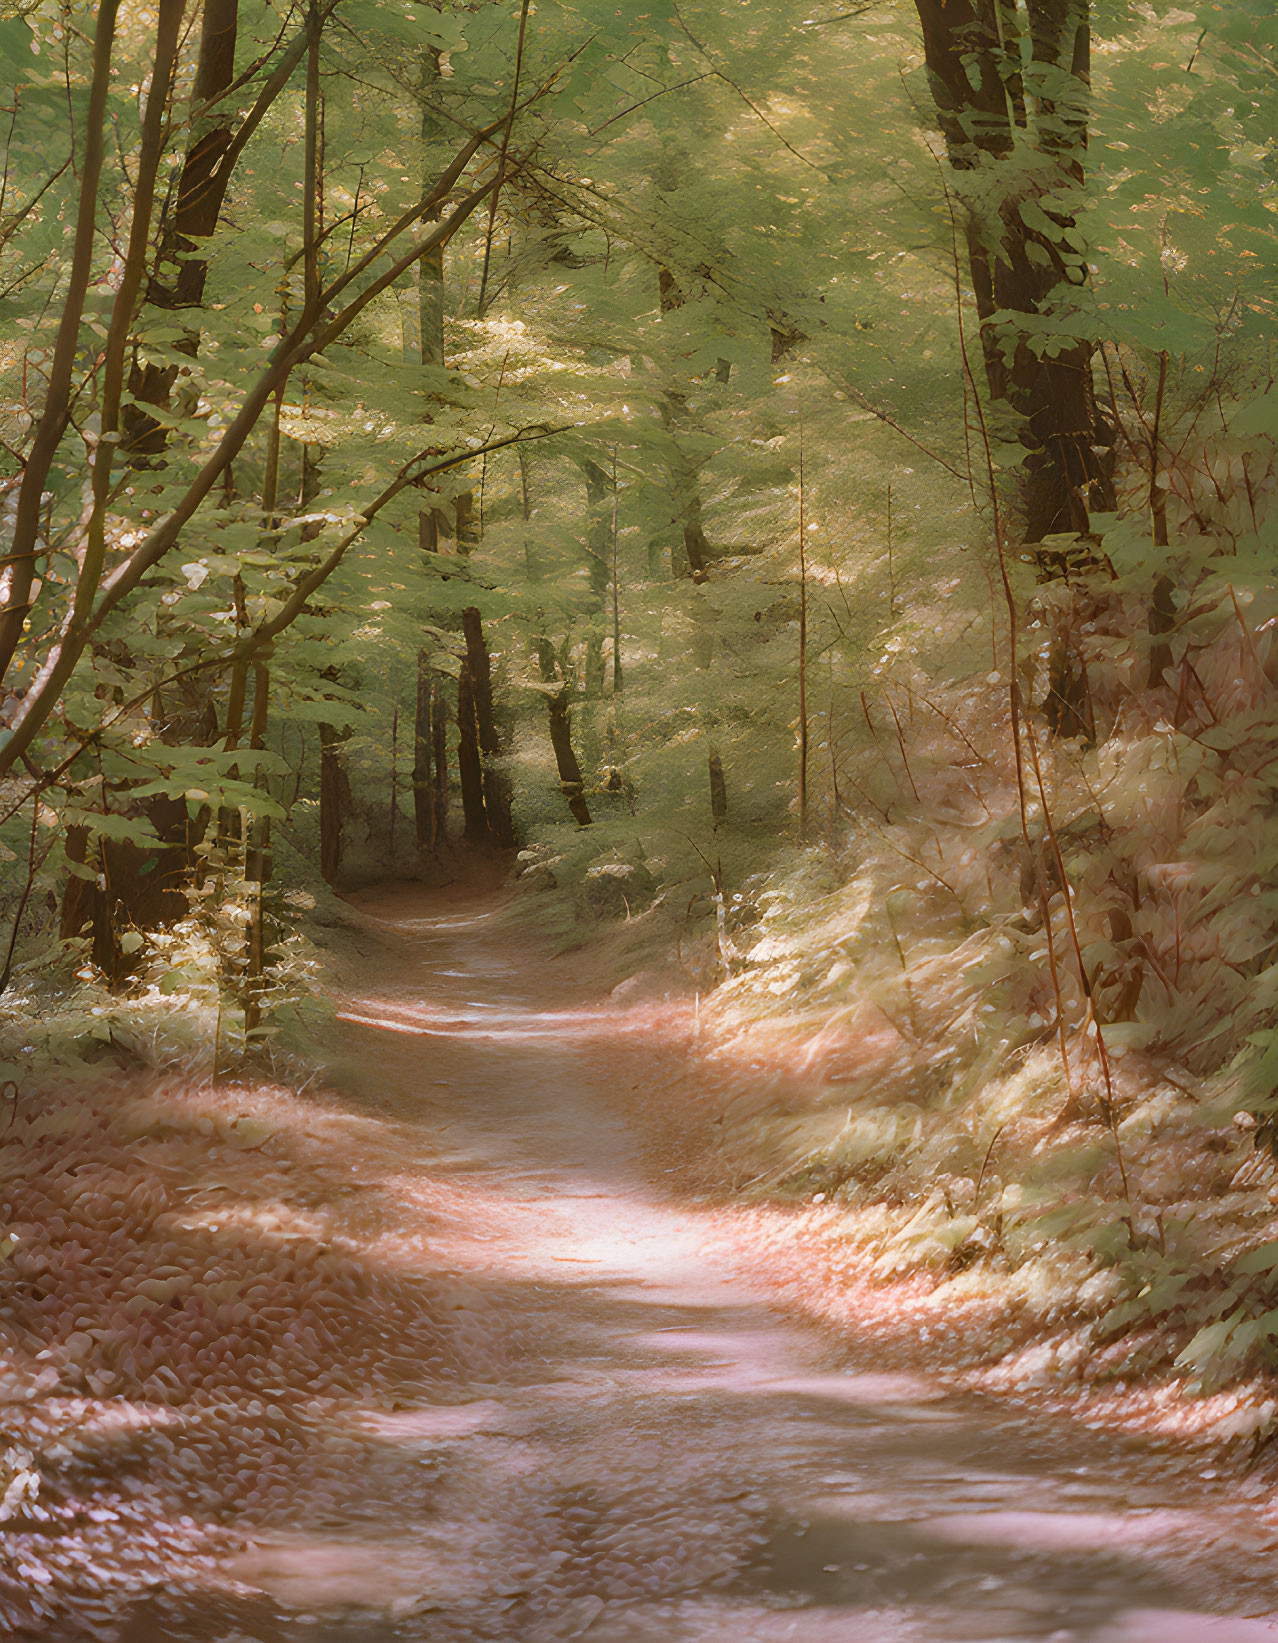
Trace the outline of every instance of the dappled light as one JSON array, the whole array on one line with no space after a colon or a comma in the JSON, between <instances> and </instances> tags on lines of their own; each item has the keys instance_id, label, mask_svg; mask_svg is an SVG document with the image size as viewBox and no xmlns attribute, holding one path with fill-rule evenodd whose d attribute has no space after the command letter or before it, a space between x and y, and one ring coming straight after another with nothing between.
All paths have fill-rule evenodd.
<instances>
[{"instance_id":1,"label":"dappled light","mask_svg":"<svg viewBox=\"0 0 1278 1643\"><path fill-rule=\"evenodd\" d=\"M7 1367L6 1441L42 1453L38 1493L10 1501L6 1531L29 1573L5 1595L11 1628L45 1617L53 1636L204 1637L197 1615L222 1615L221 1633L276 1642L302 1617L306 1636L537 1639L569 1637L774 1639L868 1637L1141 1639L1144 1613L1175 1611L1180 1590L1238 1596L1266 1539L1240 1499L1155 1456L1083 1430L1026 1423L952 1394L920 1368L884 1372L778 1318L738 1269L748 1252L711 1215L664 1202L637 1172L610 1087L677 1077L687 1011L596 1002L566 1010L572 976L551 972L532 988L500 905L457 919L359 923L393 989L363 989L344 1052L347 1095L164 1085L128 1096L107 1085L44 1111L39 1171L6 1184L9 1223L20 1239L5 1321L26 1348ZM487 1034L464 1031L480 992L504 1025ZM1225 1567L1206 1535L1227 1534L1234 1553Z\"/></svg>"},{"instance_id":2,"label":"dappled light","mask_svg":"<svg viewBox=\"0 0 1278 1643\"><path fill-rule=\"evenodd\" d=\"M1278 1643L1278 387L1278 26L1269 0L0 0L0 1640L82 1643Z\"/></svg>"}]
</instances>

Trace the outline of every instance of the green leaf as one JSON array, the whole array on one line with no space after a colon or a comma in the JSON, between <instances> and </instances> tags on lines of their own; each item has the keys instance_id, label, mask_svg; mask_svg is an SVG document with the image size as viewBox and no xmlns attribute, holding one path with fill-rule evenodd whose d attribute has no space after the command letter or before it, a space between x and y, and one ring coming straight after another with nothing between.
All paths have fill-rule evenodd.
<instances>
[{"instance_id":1,"label":"green leaf","mask_svg":"<svg viewBox=\"0 0 1278 1643\"><path fill-rule=\"evenodd\" d=\"M68 828L83 827L91 834L141 846L158 845L162 842L149 819L124 815L114 812L104 812L70 808L62 812L62 824Z\"/></svg>"}]
</instances>

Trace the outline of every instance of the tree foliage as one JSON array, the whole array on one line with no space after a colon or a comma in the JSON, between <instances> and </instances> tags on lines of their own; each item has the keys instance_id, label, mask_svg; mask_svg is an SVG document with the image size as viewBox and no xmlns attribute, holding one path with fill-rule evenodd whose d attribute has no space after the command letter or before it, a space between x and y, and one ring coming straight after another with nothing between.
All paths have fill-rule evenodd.
<instances>
[{"instance_id":1,"label":"tree foliage","mask_svg":"<svg viewBox=\"0 0 1278 1643\"><path fill-rule=\"evenodd\" d=\"M989 938L973 977L1056 1038L1103 1094L1068 1111L1116 1130L1105 1031L1219 1068L1252 1043L1268 1055L1271 861L1260 844L1246 933L1214 924L1223 963L1248 983L1226 1030L1211 1027L1210 975L1151 914L1157 872L1182 854L1209 924L1242 889L1221 858L1262 830L1273 707L1264 643L1273 614L1274 22L1265 0L1198 6L1104 0L898 0L792 9L755 0L453 5L404 0L33 1L0 19L8 89L0 207L1 837L11 858L13 958L34 975L52 947L134 997L182 968L155 966L185 918L203 928L247 1042L270 1031L287 891L395 872L441 873L458 843L526 847L521 864L566 932L610 912L692 920L710 976L775 974L750 930L770 875L797 858L852 883L868 857L901 860L962 910L952 925L912 912L952 958L980 927ZM928 756L910 741L928 693L961 735ZM978 819L948 789L967 746L980 765ZM1149 808L1174 767L1177 822L1154 826ZM1237 640L1246 690L1235 701L1221 659ZM246 908L243 939L217 935L224 908ZM977 878L950 882L951 848Z\"/></svg>"}]
</instances>

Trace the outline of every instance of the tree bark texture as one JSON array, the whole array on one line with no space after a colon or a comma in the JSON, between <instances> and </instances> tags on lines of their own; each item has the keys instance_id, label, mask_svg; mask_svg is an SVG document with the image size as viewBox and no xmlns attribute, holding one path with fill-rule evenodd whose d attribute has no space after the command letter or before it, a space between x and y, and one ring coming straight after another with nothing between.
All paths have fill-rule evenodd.
<instances>
[{"instance_id":1,"label":"tree bark texture","mask_svg":"<svg viewBox=\"0 0 1278 1643\"><path fill-rule=\"evenodd\" d=\"M476 715L474 685L468 662L463 662L458 681L457 714L459 731L458 744L458 767L463 809L465 839L472 844L487 842L489 836L488 818L485 809L483 776Z\"/></svg>"},{"instance_id":2,"label":"tree bark texture","mask_svg":"<svg viewBox=\"0 0 1278 1643\"><path fill-rule=\"evenodd\" d=\"M1088 277L1085 246L1076 224L1072 198L1084 178L1090 80L1089 0L1028 0L1028 57L1022 61L1022 18L1012 0L916 0L932 94L954 179L978 317L985 374L991 397L1009 405L1023 420L1025 539L1032 544L1053 533L1088 532L1090 511L1114 508L1108 427L1098 409L1093 383L1093 344L1057 337L1058 353L1044 352L1041 321L1068 317L1071 295Z\"/></svg>"},{"instance_id":3,"label":"tree bark texture","mask_svg":"<svg viewBox=\"0 0 1278 1643\"><path fill-rule=\"evenodd\" d=\"M184 159L171 216L161 227L161 261L147 288L147 303L168 311L202 306L208 270L208 257L200 254L200 245L215 233L233 168L223 165L234 136L236 109L229 98L199 122ZM197 110L224 97L234 80L239 0L205 0L192 101ZM136 457L162 454L168 437L165 428L142 407L168 407L179 366L134 362L128 389L135 403L125 411L124 448ZM175 342L175 350L194 358L198 349L198 331Z\"/></svg>"},{"instance_id":4,"label":"tree bark texture","mask_svg":"<svg viewBox=\"0 0 1278 1643\"><path fill-rule=\"evenodd\" d=\"M467 607L462 614L462 624L475 710L475 717L480 748L483 753L492 755L500 752L500 742L494 716L490 657L483 630L481 612L475 607Z\"/></svg>"},{"instance_id":5,"label":"tree bark texture","mask_svg":"<svg viewBox=\"0 0 1278 1643\"><path fill-rule=\"evenodd\" d=\"M476 732L482 759L484 800L488 829L494 841L504 849L515 845L510 783L504 771L495 763L502 753L501 739L495 718L491 677L491 659L483 631L481 614L475 606L463 610L462 621L467 650L467 667L473 695Z\"/></svg>"},{"instance_id":6,"label":"tree bark texture","mask_svg":"<svg viewBox=\"0 0 1278 1643\"><path fill-rule=\"evenodd\" d=\"M592 818L584 793L584 779L571 742L571 722L567 690L547 696L550 734L562 790L571 812L581 827L592 825Z\"/></svg>"}]
</instances>

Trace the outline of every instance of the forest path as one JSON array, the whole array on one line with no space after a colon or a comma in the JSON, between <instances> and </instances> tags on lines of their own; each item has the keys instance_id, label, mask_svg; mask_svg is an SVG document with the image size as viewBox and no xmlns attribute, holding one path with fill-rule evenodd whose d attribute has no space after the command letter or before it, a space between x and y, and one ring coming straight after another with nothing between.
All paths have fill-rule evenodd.
<instances>
[{"instance_id":1,"label":"forest path","mask_svg":"<svg viewBox=\"0 0 1278 1643\"><path fill-rule=\"evenodd\" d=\"M1037 1638L1069 1643L1257 1643L1278 1634L1265 1620L1209 1616L1273 1607L1257 1520L1197 1476L1142 1447L1065 1424L1034 1422L908 1377L851 1371L839 1346L782 1316L737 1275L706 1215L668 1199L642 1175L638 1145L617 1117L616 1093L662 1071L642 1010L575 996L556 966L512 939L499 902L450 902L399 886L355 898L376 948L340 1006L352 1062L342 1082L394 1132L381 1185L444 1177L453 1209L431 1234L432 1259L472 1288L480 1340L506 1343L501 1363L481 1352L443 1401L405 1391L402 1409L368 1413L380 1445L357 1471L341 1520L280 1528L241 1556L233 1573L278 1603L273 1637L389 1643L393 1637L531 1643L581 1636L595 1643L955 1643Z\"/></svg>"}]
</instances>

